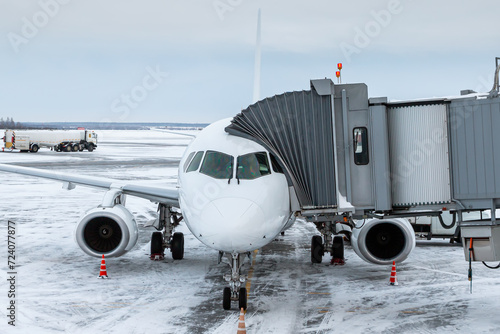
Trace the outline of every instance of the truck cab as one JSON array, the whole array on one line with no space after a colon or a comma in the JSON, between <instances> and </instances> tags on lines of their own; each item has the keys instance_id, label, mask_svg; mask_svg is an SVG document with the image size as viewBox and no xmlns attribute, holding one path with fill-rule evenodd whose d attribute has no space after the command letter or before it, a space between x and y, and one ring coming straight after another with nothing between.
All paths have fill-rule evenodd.
<instances>
[{"instance_id":1,"label":"truck cab","mask_svg":"<svg viewBox=\"0 0 500 334\"><path fill-rule=\"evenodd\" d=\"M6 130L3 139L5 149L12 149L12 148L14 144L14 132L11 130Z\"/></svg>"},{"instance_id":2,"label":"truck cab","mask_svg":"<svg viewBox=\"0 0 500 334\"><path fill-rule=\"evenodd\" d=\"M87 143L91 143L97 146L97 143L98 135L95 131L91 130L86 130L85 133L85 140Z\"/></svg>"}]
</instances>

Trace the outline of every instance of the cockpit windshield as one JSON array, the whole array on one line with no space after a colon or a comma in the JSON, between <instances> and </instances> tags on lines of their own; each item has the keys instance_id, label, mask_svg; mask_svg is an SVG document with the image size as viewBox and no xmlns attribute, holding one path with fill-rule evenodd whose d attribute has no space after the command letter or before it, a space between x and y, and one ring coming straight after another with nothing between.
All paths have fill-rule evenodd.
<instances>
[{"instance_id":1,"label":"cockpit windshield","mask_svg":"<svg viewBox=\"0 0 500 334\"><path fill-rule=\"evenodd\" d=\"M187 159L186 162L188 162L192 157L192 159L188 166L186 170L186 172L192 172L198 170L201 161L203 157L203 151L198 151L200 152L197 152L193 159L191 154ZM193 151L192 155L194 153Z\"/></svg>"},{"instance_id":2,"label":"cockpit windshield","mask_svg":"<svg viewBox=\"0 0 500 334\"><path fill-rule=\"evenodd\" d=\"M233 176L233 170L234 158L230 155L225 154L220 152L212 151L207 151L204 158L200 171L199 172L218 179L231 179Z\"/></svg>"},{"instance_id":3,"label":"cockpit windshield","mask_svg":"<svg viewBox=\"0 0 500 334\"><path fill-rule=\"evenodd\" d=\"M266 175L271 174L270 167L267 156L266 152L259 152L243 155L238 157L237 162L237 180L250 180L258 178Z\"/></svg>"}]
</instances>

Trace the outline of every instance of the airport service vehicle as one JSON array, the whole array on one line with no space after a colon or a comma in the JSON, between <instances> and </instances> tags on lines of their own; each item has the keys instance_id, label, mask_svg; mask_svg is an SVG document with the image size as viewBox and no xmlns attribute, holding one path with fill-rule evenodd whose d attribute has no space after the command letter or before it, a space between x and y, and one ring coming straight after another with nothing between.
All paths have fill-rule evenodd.
<instances>
[{"instance_id":1,"label":"airport service vehicle","mask_svg":"<svg viewBox=\"0 0 500 334\"><path fill-rule=\"evenodd\" d=\"M64 151L65 152L77 152L87 150L91 153L97 146L98 134L91 130L80 129L78 130L6 130L5 132L4 141L5 149L14 149L36 153L40 148L44 147L52 149L58 152Z\"/></svg>"}]
</instances>

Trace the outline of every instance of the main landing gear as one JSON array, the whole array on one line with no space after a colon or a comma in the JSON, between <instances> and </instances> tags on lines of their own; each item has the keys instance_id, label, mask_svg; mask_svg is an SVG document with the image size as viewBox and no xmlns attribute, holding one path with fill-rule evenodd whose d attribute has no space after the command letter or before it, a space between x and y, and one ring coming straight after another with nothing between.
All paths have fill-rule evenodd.
<instances>
[{"instance_id":1,"label":"main landing gear","mask_svg":"<svg viewBox=\"0 0 500 334\"><path fill-rule=\"evenodd\" d=\"M250 256L250 253L244 254L234 253L230 254L221 252L219 254L219 263L225 255L228 260L231 270L231 274L224 275L224 280L229 282L230 287L224 288L223 293L223 306L224 310L229 310L231 307L231 302L233 301L238 302L239 309L243 308L245 311L247 308L247 291L244 285L246 280L246 276L241 274L241 268L243 264L244 260L243 256Z\"/></svg>"},{"instance_id":2,"label":"main landing gear","mask_svg":"<svg viewBox=\"0 0 500 334\"><path fill-rule=\"evenodd\" d=\"M151 239L151 249L150 260L160 260L164 259L164 250L167 248L171 250L173 260L179 260L183 259L184 253L184 238L183 233L178 232L174 233L174 229L178 226L182 218L178 213L172 210L172 208L161 203L158 208L159 216L152 225L158 230L162 232L153 232Z\"/></svg>"},{"instance_id":3,"label":"main landing gear","mask_svg":"<svg viewBox=\"0 0 500 334\"><path fill-rule=\"evenodd\" d=\"M322 235L316 235L312 237L311 246L311 263L321 263L325 253L330 253L332 257L331 262L332 265L345 265L344 252L344 240L342 235L337 235L333 237L334 232L337 233L334 222L326 221L328 222L319 222L315 223L317 228Z\"/></svg>"}]
</instances>

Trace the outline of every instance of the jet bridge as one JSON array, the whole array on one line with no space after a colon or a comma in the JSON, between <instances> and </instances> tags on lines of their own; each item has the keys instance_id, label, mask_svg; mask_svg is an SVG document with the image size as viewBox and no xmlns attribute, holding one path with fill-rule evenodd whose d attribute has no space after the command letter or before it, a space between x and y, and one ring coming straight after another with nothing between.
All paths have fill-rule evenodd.
<instances>
[{"instance_id":1,"label":"jet bridge","mask_svg":"<svg viewBox=\"0 0 500 334\"><path fill-rule=\"evenodd\" d=\"M268 98L251 105L235 117L226 132L251 139L265 146L277 159L285 171L293 197L297 199L296 211L317 225L323 235L336 231L332 226L324 230L325 222L372 217L403 217L423 215L439 216L443 210L456 211L467 247L470 238L477 239L483 250L476 253L476 260L500 260L500 223L496 221L495 210L500 208L500 132L500 101L497 83L489 94L466 94L456 97L409 101L389 102L387 98L369 98L366 84L335 84L329 79L310 81L311 90L285 93ZM462 212L491 210L489 220L463 221Z\"/></svg>"}]
</instances>

